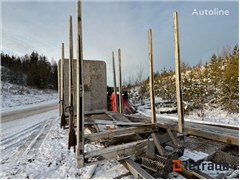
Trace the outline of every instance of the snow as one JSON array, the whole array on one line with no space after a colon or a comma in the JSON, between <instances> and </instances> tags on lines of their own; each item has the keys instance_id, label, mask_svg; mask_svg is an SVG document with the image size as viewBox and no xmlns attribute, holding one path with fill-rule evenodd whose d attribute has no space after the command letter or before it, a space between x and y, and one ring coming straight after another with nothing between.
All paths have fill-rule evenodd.
<instances>
[{"instance_id":1,"label":"snow","mask_svg":"<svg viewBox=\"0 0 240 180\"><path fill-rule=\"evenodd\" d=\"M48 101L52 100L53 102L54 100L57 101L58 99L58 95L57 91L51 90L40 90L32 88L28 88L24 86L12 84L6 82L2 82L0 83L1 91L1 105L2 103L1 110L3 110L10 109L14 107L24 106L26 105L39 103Z\"/></svg>"},{"instance_id":2,"label":"snow","mask_svg":"<svg viewBox=\"0 0 240 180\"><path fill-rule=\"evenodd\" d=\"M0 178L5 179L9 178L26 179L46 179L44 178L61 179L65 178L74 179L88 179L92 178L96 179L117 178L133 178L127 169L117 161L113 160L98 164L84 167L80 169L76 168L76 156L72 149L68 150L68 130L60 128L60 120L57 107L54 110L20 119L7 122L1 123L0 144L0 148L1 154L0 159L1 165L0 174ZM11 112L15 110L22 110L26 108L50 104L53 102L57 102L57 91L44 91L23 87L2 82L1 85L1 94L2 108L1 112ZM90 144L85 144L85 151L90 151L102 148L104 147L99 144L92 143ZM85 133L90 133L87 128Z\"/></svg>"},{"instance_id":3,"label":"snow","mask_svg":"<svg viewBox=\"0 0 240 180\"><path fill-rule=\"evenodd\" d=\"M220 109L221 108L215 108L217 109L205 110L204 116L203 118L198 116L198 113L200 113L196 110L189 115L185 115L184 118L185 120L189 121L208 122L212 122L216 123L232 125L239 126L239 113L229 113ZM151 112L150 107L149 105L141 105L143 106L138 106L138 112L142 114L147 116L151 116ZM158 113L160 110L163 111L163 108L159 109L157 107L156 112L156 117L161 118L161 117L165 118L174 119L176 120L178 117L176 113L172 114L160 114ZM165 108L168 110L174 110L174 108Z\"/></svg>"},{"instance_id":4,"label":"snow","mask_svg":"<svg viewBox=\"0 0 240 180\"><path fill-rule=\"evenodd\" d=\"M5 179L11 178L23 179L21 178L42 179L48 178L55 179L61 179L65 178L72 179L110 179L117 178L132 179L134 178L125 167L115 160L108 161L89 166L84 167L80 169L76 169L76 156L72 149L68 151L68 130L60 128L60 120L57 107L55 108L57 109L20 119L7 122L1 123L0 143L1 159L0 157L1 167L0 178ZM20 95L18 89L23 87L1 82L1 87L2 91L1 95L2 107L2 112L10 112L14 110L24 109L31 107L35 107L53 102L57 102L57 92L51 91L41 91L27 88L21 91ZM209 114L209 119L217 123L219 115L222 115L221 123L238 124L238 115L230 114L225 114L220 111L214 111L215 116L211 119ZM204 153L185 150L182 160L191 159L195 161L202 160L208 155ZM97 143L91 143L89 144L85 144L85 152L90 151L103 148L104 147ZM229 170L228 174L229 174L228 178L235 178L238 174L238 170ZM171 172L168 176L170 178L185 178L175 172ZM150 110L140 106L138 110L147 115L150 115ZM205 173L210 174L216 177L220 172L204 171ZM175 117L177 115L169 114L167 116ZM88 129L86 129L85 133L90 133ZM100 129L105 128L100 125ZM190 118L194 118L194 116L190 116Z\"/></svg>"},{"instance_id":5,"label":"snow","mask_svg":"<svg viewBox=\"0 0 240 180\"><path fill-rule=\"evenodd\" d=\"M182 161L193 160L191 161L197 162L204 159L209 156L208 154L201 152L195 151L191 151L187 149L185 149L184 152L183 157L182 155L179 159Z\"/></svg>"},{"instance_id":6,"label":"snow","mask_svg":"<svg viewBox=\"0 0 240 180\"><path fill-rule=\"evenodd\" d=\"M60 120L58 116L58 109L15 121L3 123L1 129L1 163L2 169L0 175L1 178L16 178L20 179L25 178L29 178L33 179L38 178L42 179L49 178L59 179L66 178L74 179L79 178L83 179L98 178L102 179L119 177L128 172L121 164L114 160L89 166L79 169L76 168L76 158L73 149L69 150L67 149L68 135L68 130L61 129L59 124ZM92 143L85 145L85 151L90 151L102 148L102 145Z\"/></svg>"}]
</instances>

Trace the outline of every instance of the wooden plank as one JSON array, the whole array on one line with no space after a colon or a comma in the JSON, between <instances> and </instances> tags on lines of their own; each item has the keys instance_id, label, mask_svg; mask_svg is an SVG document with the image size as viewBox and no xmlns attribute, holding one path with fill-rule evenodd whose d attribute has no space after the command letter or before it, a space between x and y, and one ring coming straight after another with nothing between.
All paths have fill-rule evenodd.
<instances>
[{"instance_id":1,"label":"wooden plank","mask_svg":"<svg viewBox=\"0 0 240 180\"><path fill-rule=\"evenodd\" d=\"M126 158L128 159L125 159L123 163L124 167L130 171L136 179L140 179L138 178L145 179L155 179L152 176L143 169L142 170L141 166L134 162L131 158Z\"/></svg>"}]
</instances>

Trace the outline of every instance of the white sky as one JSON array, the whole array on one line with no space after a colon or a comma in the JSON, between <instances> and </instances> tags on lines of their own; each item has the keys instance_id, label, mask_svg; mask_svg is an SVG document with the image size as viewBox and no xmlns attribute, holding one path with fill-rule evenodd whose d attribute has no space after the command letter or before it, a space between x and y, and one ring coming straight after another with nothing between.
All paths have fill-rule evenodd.
<instances>
[{"instance_id":1,"label":"white sky","mask_svg":"<svg viewBox=\"0 0 240 180\"><path fill-rule=\"evenodd\" d=\"M217 1L208 2L204 1L172 1L168 2L164 1L109 1L95 1L82 2L83 54L84 59L103 60L107 63L108 85L112 85L113 80L112 71L112 60L111 55L113 50L115 53L115 64L117 70L117 50L121 47L122 55L122 73L123 79L128 80L129 73L137 74L136 73L140 63L144 69L144 79L148 74L148 29L152 28L153 40L153 51L154 71L160 71L165 67L174 69L173 25L172 18L173 12L178 12L179 24L180 46L180 58L191 65L196 65L201 58L203 62L208 61L213 52L219 53L223 46L233 46L239 42L239 5L237 1L233 2L226 1L221 2ZM4 0L1 4L1 38L3 52L21 56L27 53L30 54L33 50L48 57L50 62L52 58L57 61L61 56L61 43L65 43L65 57L68 58L68 21L69 15L73 15L73 34L75 38L75 22L76 11L75 0L67 1L20 1L22 2ZM202 16L192 15L193 10L212 10L217 7L220 10L229 10L229 16ZM74 38L74 48L76 47Z\"/></svg>"}]
</instances>

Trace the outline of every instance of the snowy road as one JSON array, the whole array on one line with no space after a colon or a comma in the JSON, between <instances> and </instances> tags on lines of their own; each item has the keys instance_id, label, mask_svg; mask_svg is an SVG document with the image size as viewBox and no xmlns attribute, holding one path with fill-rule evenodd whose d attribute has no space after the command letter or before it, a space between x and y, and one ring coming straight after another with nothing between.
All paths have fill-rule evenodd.
<instances>
[{"instance_id":1,"label":"snowy road","mask_svg":"<svg viewBox=\"0 0 240 180\"><path fill-rule=\"evenodd\" d=\"M57 102L53 102L53 103L46 104L46 103L36 106L37 105L33 106L27 107L15 110L15 107L14 110L9 110L1 114L1 121L2 123L11 121L19 119L26 118L32 116L36 114L39 114L53 110L58 108L58 104Z\"/></svg>"},{"instance_id":2,"label":"snowy road","mask_svg":"<svg viewBox=\"0 0 240 180\"><path fill-rule=\"evenodd\" d=\"M1 156L0 160L2 168L2 177L9 177L9 175L13 175L12 171L20 162L29 161L36 156L41 147L49 133L52 127L58 123L58 106L57 102L46 102L44 103L38 104L9 109L2 112L1 123L0 144Z\"/></svg>"},{"instance_id":3,"label":"snowy road","mask_svg":"<svg viewBox=\"0 0 240 180\"><path fill-rule=\"evenodd\" d=\"M40 104L29 105L26 107L14 107L15 110L7 109L2 112L3 117L2 117L0 137L0 179L23 179L40 179L50 178L57 179L62 179L66 178L75 179L84 178L82 179L95 178L108 178L112 179L129 173L124 166L120 164L115 160L109 161L95 165L89 166L79 169L76 168L76 164L75 153L71 150L67 150L68 134L68 130L61 129L59 124L60 120L56 101L54 102L47 102ZM98 144L85 144L85 151L90 151L103 147ZM130 177L132 179L131 174Z\"/></svg>"}]
</instances>

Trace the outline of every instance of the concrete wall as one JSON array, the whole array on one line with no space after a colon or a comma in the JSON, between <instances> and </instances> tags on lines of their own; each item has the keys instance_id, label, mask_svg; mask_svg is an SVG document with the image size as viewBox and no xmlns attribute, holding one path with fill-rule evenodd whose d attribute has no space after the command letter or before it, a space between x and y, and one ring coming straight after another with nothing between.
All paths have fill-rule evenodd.
<instances>
[{"instance_id":1,"label":"concrete wall","mask_svg":"<svg viewBox=\"0 0 240 180\"><path fill-rule=\"evenodd\" d=\"M106 97L107 92L106 67L106 63L103 61L88 60L84 60L83 63L83 73L84 95L84 110L87 111L95 110L100 109L107 109L107 95ZM69 104L69 60L65 58L64 63L64 108L66 108ZM73 97L74 101L74 106L76 110L76 60L74 60L73 65L73 87L74 93ZM60 67L60 59L58 62L58 66ZM74 109L74 114L76 115L76 111ZM59 87L61 82L59 80ZM61 93L60 90L59 88L59 93Z\"/></svg>"}]
</instances>

